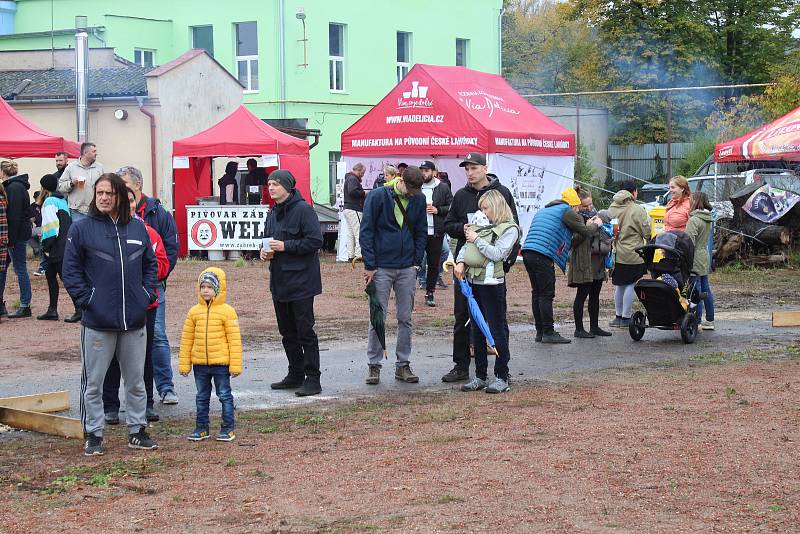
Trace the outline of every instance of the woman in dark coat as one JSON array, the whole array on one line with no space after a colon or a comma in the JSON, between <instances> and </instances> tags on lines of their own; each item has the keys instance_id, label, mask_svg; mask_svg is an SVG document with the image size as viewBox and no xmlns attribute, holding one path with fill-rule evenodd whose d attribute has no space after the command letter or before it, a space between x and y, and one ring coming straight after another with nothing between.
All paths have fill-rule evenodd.
<instances>
[{"instance_id":1,"label":"woman in dark coat","mask_svg":"<svg viewBox=\"0 0 800 534\"><path fill-rule=\"evenodd\" d=\"M572 249L570 254L567 273L569 286L577 288L576 296L573 305L575 328L574 338L593 338L597 336L610 336L611 333L601 329L599 323L600 294L603 283L607 278L605 263L605 257L611 249L611 239L604 231L600 231L594 236L588 239L576 233L572 240ZM579 214L587 221L597 214L606 224L610 219L607 213L599 214L594 209L591 194L588 190L582 189L577 192L581 202ZM590 328L588 332L584 329L583 317L584 307L587 297L590 322Z\"/></svg>"},{"instance_id":2,"label":"woman in dark coat","mask_svg":"<svg viewBox=\"0 0 800 534\"><path fill-rule=\"evenodd\" d=\"M238 162L232 161L227 163L225 170L225 174L218 181L220 192L220 205L237 204L239 199L238 184L236 180L236 176L238 172Z\"/></svg>"}]
</instances>

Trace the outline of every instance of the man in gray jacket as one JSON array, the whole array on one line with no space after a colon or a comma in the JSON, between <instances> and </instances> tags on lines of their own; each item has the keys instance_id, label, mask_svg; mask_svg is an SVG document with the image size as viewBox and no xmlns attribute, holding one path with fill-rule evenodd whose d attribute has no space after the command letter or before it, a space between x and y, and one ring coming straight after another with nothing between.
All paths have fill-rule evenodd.
<instances>
[{"instance_id":1,"label":"man in gray jacket","mask_svg":"<svg viewBox=\"0 0 800 534\"><path fill-rule=\"evenodd\" d=\"M350 172L345 175L343 191L343 199L344 215L347 228L347 244L348 260L361 256L361 250L359 240L360 224L361 224L364 202L366 195L361 182L366 170L362 163L356 163Z\"/></svg>"}]
</instances>

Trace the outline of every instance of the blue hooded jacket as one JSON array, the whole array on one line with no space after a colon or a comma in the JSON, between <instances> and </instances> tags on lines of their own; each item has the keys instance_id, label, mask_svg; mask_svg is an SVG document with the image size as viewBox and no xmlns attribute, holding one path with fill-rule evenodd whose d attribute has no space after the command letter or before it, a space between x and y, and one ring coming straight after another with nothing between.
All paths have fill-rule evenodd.
<instances>
[{"instance_id":1,"label":"blue hooded jacket","mask_svg":"<svg viewBox=\"0 0 800 534\"><path fill-rule=\"evenodd\" d=\"M64 254L62 273L63 284L77 307L83 310L81 325L95 330L114 331L135 330L145 326L147 307L157 299L157 263L145 225L141 220L131 219L129 223L122 225L117 224L107 215L90 215L71 225Z\"/></svg>"},{"instance_id":2,"label":"blue hooded jacket","mask_svg":"<svg viewBox=\"0 0 800 534\"><path fill-rule=\"evenodd\" d=\"M427 242L427 223L425 197L421 194L413 196L409 199L403 226L398 225L394 210L396 204L395 194L390 187L383 187L373 190L367 195L360 227L360 244L365 270L374 270L380 268L399 269L421 265L422 259ZM415 230L412 236L411 227Z\"/></svg>"},{"instance_id":3,"label":"blue hooded jacket","mask_svg":"<svg viewBox=\"0 0 800 534\"><path fill-rule=\"evenodd\" d=\"M138 215L159 234L164 244L164 249L169 260L170 266L170 273L175 268L177 261L179 245L175 220L171 214L164 208L159 199L142 195L142 201L136 210Z\"/></svg>"}]
</instances>

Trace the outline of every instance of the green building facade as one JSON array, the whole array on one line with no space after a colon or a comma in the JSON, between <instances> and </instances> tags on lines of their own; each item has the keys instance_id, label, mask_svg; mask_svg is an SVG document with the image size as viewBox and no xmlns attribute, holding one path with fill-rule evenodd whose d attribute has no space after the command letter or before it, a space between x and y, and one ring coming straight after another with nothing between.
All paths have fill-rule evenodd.
<instances>
[{"instance_id":1,"label":"green building facade","mask_svg":"<svg viewBox=\"0 0 800 534\"><path fill-rule=\"evenodd\" d=\"M74 47L75 16L85 16L92 47L113 47L118 55L144 66L165 64L192 48L205 48L244 85L244 102L255 115L274 124L321 130L319 144L311 150L311 182L314 201L328 204L333 194L335 161L340 153L340 134L382 98L415 63L464 66L491 73L500 72L500 21L502 0L372 0L230 0L224 3L210 0L139 0L124 2L97 0L21 0L1 3L0 40L0 50L24 50Z\"/></svg>"}]
</instances>

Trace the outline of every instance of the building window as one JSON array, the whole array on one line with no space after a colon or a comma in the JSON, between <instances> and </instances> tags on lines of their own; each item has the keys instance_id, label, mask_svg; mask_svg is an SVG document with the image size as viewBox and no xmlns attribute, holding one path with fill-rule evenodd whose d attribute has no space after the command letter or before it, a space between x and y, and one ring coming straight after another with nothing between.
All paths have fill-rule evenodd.
<instances>
[{"instance_id":1,"label":"building window","mask_svg":"<svg viewBox=\"0 0 800 534\"><path fill-rule=\"evenodd\" d=\"M456 38L456 54L455 65L457 66L468 67L468 59L469 39L462 39Z\"/></svg>"},{"instance_id":2,"label":"building window","mask_svg":"<svg viewBox=\"0 0 800 534\"><path fill-rule=\"evenodd\" d=\"M205 49L212 58L214 54L213 39L213 26L209 25L207 26L197 26L191 28L192 42L192 48L197 49Z\"/></svg>"},{"instance_id":3,"label":"building window","mask_svg":"<svg viewBox=\"0 0 800 534\"><path fill-rule=\"evenodd\" d=\"M329 151L329 189L330 205L334 206L336 203L337 167L337 163L341 160L341 152L335 151Z\"/></svg>"},{"instance_id":4,"label":"building window","mask_svg":"<svg viewBox=\"0 0 800 534\"><path fill-rule=\"evenodd\" d=\"M411 62L411 38L412 34L409 32L397 32L397 82L399 83L407 74L410 68Z\"/></svg>"},{"instance_id":5,"label":"building window","mask_svg":"<svg viewBox=\"0 0 800 534\"><path fill-rule=\"evenodd\" d=\"M142 67L150 68L154 66L154 62L155 50L150 49L146 49L134 48L134 63Z\"/></svg>"},{"instance_id":6,"label":"building window","mask_svg":"<svg viewBox=\"0 0 800 534\"><path fill-rule=\"evenodd\" d=\"M344 48L345 36L345 25L331 23L329 26L329 87L331 92L345 92L345 52Z\"/></svg>"},{"instance_id":7,"label":"building window","mask_svg":"<svg viewBox=\"0 0 800 534\"><path fill-rule=\"evenodd\" d=\"M235 23L237 78L244 88L244 93L250 93L257 92L259 88L258 63L258 45L257 22Z\"/></svg>"}]
</instances>

